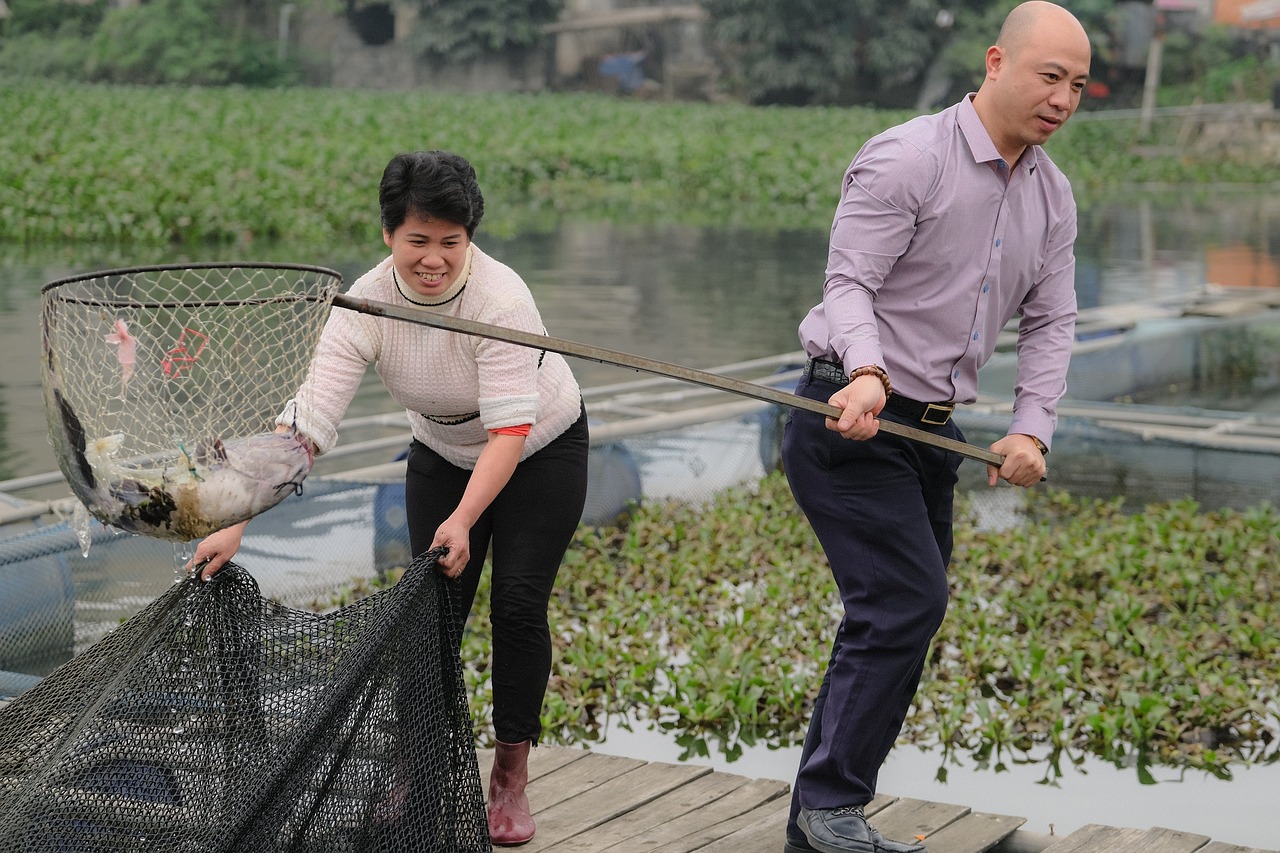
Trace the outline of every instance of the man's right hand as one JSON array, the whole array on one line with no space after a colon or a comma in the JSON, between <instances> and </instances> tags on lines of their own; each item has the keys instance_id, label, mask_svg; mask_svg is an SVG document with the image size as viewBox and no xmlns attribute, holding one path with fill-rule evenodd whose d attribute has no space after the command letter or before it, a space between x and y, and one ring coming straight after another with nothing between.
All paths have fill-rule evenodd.
<instances>
[{"instance_id":1,"label":"man's right hand","mask_svg":"<svg viewBox=\"0 0 1280 853\"><path fill-rule=\"evenodd\" d=\"M825 424L826 428L837 432L847 439L866 440L875 436L879 429L878 415L887 401L883 382L877 377L870 374L858 377L829 398L828 403L841 409L842 413L839 419L827 418Z\"/></svg>"}]
</instances>

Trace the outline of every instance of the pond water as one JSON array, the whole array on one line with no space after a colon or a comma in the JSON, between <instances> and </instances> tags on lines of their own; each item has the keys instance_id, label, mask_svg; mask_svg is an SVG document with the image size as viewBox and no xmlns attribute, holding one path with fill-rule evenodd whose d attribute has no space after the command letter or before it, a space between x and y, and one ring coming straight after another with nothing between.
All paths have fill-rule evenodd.
<instances>
[{"instance_id":1,"label":"pond water","mask_svg":"<svg viewBox=\"0 0 1280 853\"><path fill-rule=\"evenodd\" d=\"M477 234L478 245L519 271L532 286L551 335L692 366L712 367L796 350L796 325L819 296L826 253L825 231L768 231L568 222L514 235ZM1280 766L1240 770L1232 783L1194 774L1141 786L1135 771L1086 762L1084 771L1067 768L1057 786L1042 785L1043 767L1015 767L1004 773L965 767L951 767L947 784L934 781L940 758L911 748L897 749L882 774L880 789L896 794L966 804L982 810L1028 817L1028 831L1066 833L1090 821L1142 827L1161 825L1207 834L1215 839L1244 845L1280 847L1280 822L1274 811L1275 790L1280 790ZM1077 283L1081 307L1161 300L1197 293L1208 284L1280 288L1280 199L1251 195L1196 200L1184 197L1082 206ZM366 247L345 247L303 258L283 246L178 251L134 257L125 249L91 246L0 248L0 389L0 480L54 471L58 468L48 441L39 376L39 294L42 284L67 275L138 264L249 260L316 264L337 269L350 283L384 255L376 234ZM714 755L703 760L733 773L791 780L800 750L756 747L733 763ZM597 750L674 761L682 750L665 735L612 729ZM591 386L639 378L634 371L570 359L582 385ZM350 413L354 415L386 411L386 398L372 372Z\"/></svg>"},{"instance_id":2,"label":"pond water","mask_svg":"<svg viewBox=\"0 0 1280 853\"><path fill-rule=\"evenodd\" d=\"M748 231L728 228L631 225L612 222L564 222L533 232L491 237L481 229L476 243L523 274L535 293L550 335L697 367L710 367L797 350L796 325L819 297L826 257L826 232L819 230ZM1256 195L1195 201L1179 196L1129 203L1101 203L1081 208L1077 284L1081 307L1164 300L1201 292L1207 283L1280 288L1280 197ZM57 469L48 441L39 378L39 292L44 283L69 275L142 264L212 261L266 261L315 264L339 270L348 284L384 256L385 248L376 236L364 247L342 247L304 258L283 245L135 252L120 248L87 245L14 248L0 246L0 342L7 357L0 359L0 481ZM581 384L590 386L638 378L634 371L571 358ZM352 405L352 415L386 410L386 398L371 371L365 389Z\"/></svg>"}]
</instances>

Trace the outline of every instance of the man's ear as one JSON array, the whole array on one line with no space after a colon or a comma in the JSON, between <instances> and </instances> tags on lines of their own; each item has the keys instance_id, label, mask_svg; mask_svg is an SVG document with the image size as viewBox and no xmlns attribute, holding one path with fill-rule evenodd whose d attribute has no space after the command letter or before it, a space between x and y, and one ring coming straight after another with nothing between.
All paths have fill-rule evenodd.
<instances>
[{"instance_id":1,"label":"man's ear","mask_svg":"<svg viewBox=\"0 0 1280 853\"><path fill-rule=\"evenodd\" d=\"M1003 64L1005 53L1004 49L998 45L994 45L988 48L985 61L986 65L986 75L988 79L994 79L998 76Z\"/></svg>"}]
</instances>

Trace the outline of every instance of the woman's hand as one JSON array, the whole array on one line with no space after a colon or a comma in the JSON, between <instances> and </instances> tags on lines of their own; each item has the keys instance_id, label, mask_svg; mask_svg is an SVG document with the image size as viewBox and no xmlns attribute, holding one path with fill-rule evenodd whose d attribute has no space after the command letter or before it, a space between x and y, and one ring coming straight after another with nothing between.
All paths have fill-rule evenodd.
<instances>
[{"instance_id":1,"label":"woman's hand","mask_svg":"<svg viewBox=\"0 0 1280 853\"><path fill-rule=\"evenodd\" d=\"M470 556L469 546L470 526L451 515L437 530L431 546L433 549L439 546L445 547L448 551L438 559L437 563L445 576L452 579L458 577L467 566Z\"/></svg>"},{"instance_id":2,"label":"woman's hand","mask_svg":"<svg viewBox=\"0 0 1280 853\"><path fill-rule=\"evenodd\" d=\"M198 570L202 581L208 581L233 557L240 547L244 531L248 522L246 521L212 533L198 544L191 560L185 566L188 573L194 575Z\"/></svg>"}]
</instances>

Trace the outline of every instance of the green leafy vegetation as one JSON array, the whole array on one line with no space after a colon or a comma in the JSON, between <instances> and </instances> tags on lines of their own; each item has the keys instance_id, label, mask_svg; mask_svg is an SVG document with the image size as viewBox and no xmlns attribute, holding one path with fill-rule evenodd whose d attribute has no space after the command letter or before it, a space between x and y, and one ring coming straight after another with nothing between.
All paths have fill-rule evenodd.
<instances>
[{"instance_id":1,"label":"green leafy vegetation","mask_svg":"<svg viewBox=\"0 0 1280 853\"><path fill-rule=\"evenodd\" d=\"M1042 763L1049 780L1089 755L1140 770L1155 764L1203 769L1226 778L1234 765L1280 760L1280 567L1280 511L1266 506L1248 511L1205 512L1185 501L1127 511L1119 500L1106 502L1033 492L1021 524L1014 530L982 531L962 506L951 573L952 601L901 740L986 766ZM543 717L550 742L597 740L607 718L658 726L693 755L715 748L732 758L748 745L788 746L800 741L842 611L824 556L781 474L772 474L752 488L731 489L706 506L644 504L616 527L581 528L561 570L549 617L558 652ZM482 729L491 712L487 586L482 586L463 646L473 707Z\"/></svg>"},{"instance_id":2,"label":"green leafy vegetation","mask_svg":"<svg viewBox=\"0 0 1280 853\"><path fill-rule=\"evenodd\" d=\"M905 118L905 113L866 109L753 107L729 104L643 103L586 95L489 95L464 98L425 92L377 93L298 89L261 90L17 83L0 89L0 112L7 120L0 142L0 243L25 244L68 241L153 246L284 240L299 248L377 238L376 189L384 163L397 151L434 147L456 150L475 162L490 202L486 229L537 228L551 217L584 216L776 228L828 227L843 171L864 139ZM1048 147L1083 196L1154 182L1185 187L1228 182L1266 186L1275 182L1274 165L1183 154L1151 157L1135 151L1136 119L1070 123Z\"/></svg>"},{"instance_id":3,"label":"green leafy vegetation","mask_svg":"<svg viewBox=\"0 0 1280 853\"><path fill-rule=\"evenodd\" d=\"M0 18L0 77L39 80L94 81L136 84L279 85L300 80L301 69L277 57L275 44L262 35L265 9L243 0L151 0L147 3L110 6L101 0L88 3L50 3L45 0L12 0L11 22Z\"/></svg>"}]
</instances>

